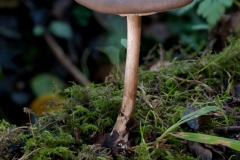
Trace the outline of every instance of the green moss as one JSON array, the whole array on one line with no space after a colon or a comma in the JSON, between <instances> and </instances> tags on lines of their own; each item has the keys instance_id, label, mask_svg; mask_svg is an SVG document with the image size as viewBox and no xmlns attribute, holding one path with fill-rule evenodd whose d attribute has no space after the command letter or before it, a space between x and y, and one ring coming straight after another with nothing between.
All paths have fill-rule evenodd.
<instances>
[{"instance_id":1,"label":"green moss","mask_svg":"<svg viewBox=\"0 0 240 160\"><path fill-rule=\"evenodd\" d=\"M180 159L189 160L194 159L190 153L186 152L179 152L186 148L182 141L170 136L163 139L165 141L160 144L153 144L156 138L160 137L169 127L177 123L186 107L192 105L197 108L201 108L207 106L223 106L223 102L227 102L230 98L229 91L230 86L236 81L234 77L239 75L240 61L240 39L230 39L230 45L224 49L222 53L213 55L209 54L204 55L194 61L177 61L169 66L156 71L140 70L135 113L134 118L137 122L141 124L141 129L135 127L130 132L130 142L137 148L129 154L125 159L156 159L160 157L163 159ZM108 149L95 145L91 135L97 131L101 131L105 133L111 132L120 109L122 100L123 90L123 76L118 72L112 72L105 83L101 84L91 84L86 87L82 87L75 84L68 88L57 92L56 96L60 95L66 98L61 102L51 102L46 107L52 107L58 105L64 106L61 110L47 113L39 118L38 122L30 129L26 131L21 130L8 133L8 128L12 126L5 121L0 121L0 152L9 154L8 158L11 157L11 151L7 149L10 145L6 140L7 136L12 135L11 144L18 144L20 139L25 141L23 157L30 159L111 159L111 154ZM212 134L211 130L213 126L238 125L240 118L232 113L226 113L225 117L221 116L210 119L201 129L202 133ZM176 130L183 131L186 127L178 126ZM75 128L81 133L77 136ZM227 81L233 83L225 85ZM166 147L172 146L170 150ZM122 155L119 159L124 159Z\"/></svg>"}]
</instances>

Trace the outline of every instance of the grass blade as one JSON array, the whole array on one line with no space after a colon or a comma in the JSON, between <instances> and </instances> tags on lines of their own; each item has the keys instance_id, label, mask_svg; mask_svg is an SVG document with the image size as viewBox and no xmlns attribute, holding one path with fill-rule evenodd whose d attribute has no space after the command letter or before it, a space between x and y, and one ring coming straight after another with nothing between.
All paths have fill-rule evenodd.
<instances>
[{"instance_id":1,"label":"grass blade","mask_svg":"<svg viewBox=\"0 0 240 160\"><path fill-rule=\"evenodd\" d=\"M170 133L170 135L183 139L197 142L206 144L217 145L222 145L238 151L240 151L240 141L230 139L216 136L209 135L197 133L182 132L179 132L175 133Z\"/></svg>"},{"instance_id":2,"label":"grass blade","mask_svg":"<svg viewBox=\"0 0 240 160\"><path fill-rule=\"evenodd\" d=\"M216 106L207 106L205 107L204 107L191 113L186 115L180 119L177 123L168 128L158 139L157 137L157 141L160 142L167 134L175 129L182 124L188 121L198 117L202 115L204 115L208 113L213 111L220 110L220 108Z\"/></svg>"}]
</instances>

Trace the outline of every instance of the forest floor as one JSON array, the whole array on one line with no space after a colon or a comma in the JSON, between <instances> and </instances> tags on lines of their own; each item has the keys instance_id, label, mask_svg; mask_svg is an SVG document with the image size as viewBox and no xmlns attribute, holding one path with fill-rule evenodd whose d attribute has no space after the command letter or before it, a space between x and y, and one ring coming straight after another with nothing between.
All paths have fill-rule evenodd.
<instances>
[{"instance_id":1,"label":"forest floor","mask_svg":"<svg viewBox=\"0 0 240 160\"><path fill-rule=\"evenodd\" d=\"M140 69L138 77L138 84L137 99L135 107L135 113L131 121L127 126L129 135L129 147L125 149L120 148L114 144L114 137L111 137L111 132L120 108L122 100L123 88L123 74L115 69L103 84L90 84L84 87L74 84L69 88L62 90L55 89L54 98L45 105L46 112L35 121L36 117L28 108L24 109L25 113L29 115L29 123L25 126L17 127L8 123L4 120L0 121L0 159L33 159L35 160L50 159L140 159L144 160L151 159L162 159L166 160L175 159L189 160L198 158L205 159L239 159L240 143L238 140L240 116L239 101L240 103L240 79L239 75L240 61L240 39L236 37L229 39L229 43L219 54L206 53L193 60L188 60L176 61L166 66L153 70L146 70ZM50 111L52 107L61 106L59 110Z\"/></svg>"}]
</instances>

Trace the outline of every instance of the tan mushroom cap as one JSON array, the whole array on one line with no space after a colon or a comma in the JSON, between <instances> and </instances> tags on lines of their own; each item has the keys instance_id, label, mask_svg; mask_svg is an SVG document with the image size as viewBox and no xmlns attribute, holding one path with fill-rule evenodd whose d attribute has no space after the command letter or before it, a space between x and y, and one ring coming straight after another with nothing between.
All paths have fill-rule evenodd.
<instances>
[{"instance_id":1,"label":"tan mushroom cap","mask_svg":"<svg viewBox=\"0 0 240 160\"><path fill-rule=\"evenodd\" d=\"M193 1L194 0L76 0L76 2L88 8L98 12L109 14L122 14L120 15L134 14L145 15L158 12L161 12L178 8L185 6Z\"/></svg>"}]
</instances>

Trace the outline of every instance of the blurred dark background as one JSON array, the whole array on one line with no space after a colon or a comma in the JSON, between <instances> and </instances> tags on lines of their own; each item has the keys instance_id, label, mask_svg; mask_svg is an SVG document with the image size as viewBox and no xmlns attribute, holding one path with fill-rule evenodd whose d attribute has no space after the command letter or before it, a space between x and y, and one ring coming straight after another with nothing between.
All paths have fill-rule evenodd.
<instances>
[{"instance_id":1,"label":"blurred dark background","mask_svg":"<svg viewBox=\"0 0 240 160\"><path fill-rule=\"evenodd\" d=\"M115 15L109 15L97 13L77 4L74 0L0 0L0 117L16 125L24 125L28 120L28 116L23 112L23 108L26 107L38 112L36 107L39 107L52 98L55 86L57 86L56 89L63 89L69 86L73 83L84 85L89 82L102 83L109 74L112 68L119 65L124 66L125 57L126 27L126 18ZM143 17L142 24L142 32L140 64L143 69L148 69L164 57L164 61L170 62L177 59L190 59L195 57L201 51L208 47L209 37L213 27L217 26L222 14L238 10L238 6L230 0L230 4L224 2L213 4L220 8L225 7L223 11L205 14L201 1L196 0L191 6L176 10ZM71 72L75 67L85 75L88 80L84 82L78 78L80 72ZM159 54L159 44L161 44L161 50L163 54ZM205 7L208 11L211 9Z\"/></svg>"}]
</instances>

